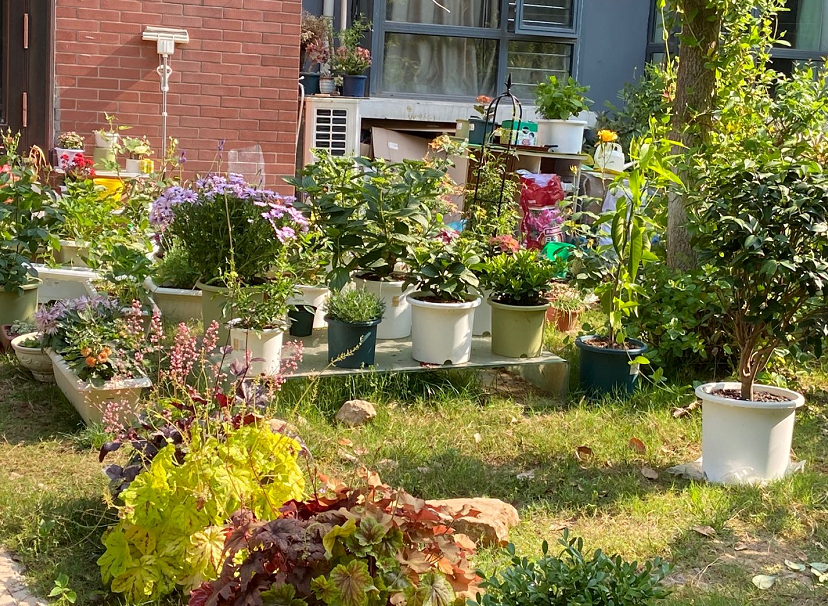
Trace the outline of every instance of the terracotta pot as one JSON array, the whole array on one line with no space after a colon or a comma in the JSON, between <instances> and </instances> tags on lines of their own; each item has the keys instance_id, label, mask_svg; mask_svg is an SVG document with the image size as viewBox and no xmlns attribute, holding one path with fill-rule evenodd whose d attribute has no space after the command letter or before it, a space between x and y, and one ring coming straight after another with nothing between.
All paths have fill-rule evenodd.
<instances>
[{"instance_id":1,"label":"terracotta pot","mask_svg":"<svg viewBox=\"0 0 828 606\"><path fill-rule=\"evenodd\" d=\"M576 329L583 310L567 311L561 310L551 307L547 310L546 315L547 321L552 325L556 326L560 332L570 332Z\"/></svg>"}]
</instances>

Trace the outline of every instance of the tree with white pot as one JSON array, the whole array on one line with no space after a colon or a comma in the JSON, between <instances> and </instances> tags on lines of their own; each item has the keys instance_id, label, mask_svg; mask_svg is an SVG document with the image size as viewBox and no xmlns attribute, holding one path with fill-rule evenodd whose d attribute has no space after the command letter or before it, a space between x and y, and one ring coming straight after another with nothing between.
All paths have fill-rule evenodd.
<instances>
[{"instance_id":1,"label":"tree with white pot","mask_svg":"<svg viewBox=\"0 0 828 606\"><path fill-rule=\"evenodd\" d=\"M581 154L586 121L576 120L581 112L588 111L591 101L585 96L590 87L580 85L571 76L564 80L551 75L547 81L539 83L536 89L536 111L544 118L538 122L539 128L538 136L539 144L552 147L552 152L566 154Z\"/></svg>"}]
</instances>

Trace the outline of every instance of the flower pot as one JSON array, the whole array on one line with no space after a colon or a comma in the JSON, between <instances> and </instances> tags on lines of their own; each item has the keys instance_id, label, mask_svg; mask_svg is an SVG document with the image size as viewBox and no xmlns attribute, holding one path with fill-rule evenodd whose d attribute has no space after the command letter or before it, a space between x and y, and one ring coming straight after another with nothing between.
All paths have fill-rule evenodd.
<instances>
[{"instance_id":1,"label":"flower pot","mask_svg":"<svg viewBox=\"0 0 828 606\"><path fill-rule=\"evenodd\" d=\"M96 386L89 382L81 381L59 354L50 349L47 352L52 361L56 384L78 412L86 424L102 423L104 414L110 405L118 411L118 420L125 424L133 422L139 410L139 402L142 391L152 386L151 380L145 377L130 379L106 381L102 386Z\"/></svg>"},{"instance_id":2,"label":"flower pot","mask_svg":"<svg viewBox=\"0 0 828 606\"><path fill-rule=\"evenodd\" d=\"M481 305L474 311L473 336L480 336L491 335L492 325L492 309L488 300L492 293L492 290L483 290L481 293Z\"/></svg>"},{"instance_id":3,"label":"flower pot","mask_svg":"<svg viewBox=\"0 0 828 606\"><path fill-rule=\"evenodd\" d=\"M129 158L125 160L125 172L130 173L134 173L136 174L141 173L141 159L135 159Z\"/></svg>"},{"instance_id":4,"label":"flower pot","mask_svg":"<svg viewBox=\"0 0 828 606\"><path fill-rule=\"evenodd\" d=\"M632 349L613 349L594 346L587 343L590 339L599 338L595 335L586 335L577 338L575 344L580 353L580 387L591 397L599 397L605 394L617 393L624 394L631 394L635 389L639 374L639 364L629 364L634 358L645 353L649 347L644 343L634 339L626 339L636 347Z\"/></svg>"},{"instance_id":5,"label":"flower pot","mask_svg":"<svg viewBox=\"0 0 828 606\"><path fill-rule=\"evenodd\" d=\"M480 296L470 296L468 301L456 303L438 303L425 300L429 293L416 292L406 296L412 307L412 357L417 361L432 364L461 364L469 361L471 353L474 311L481 303Z\"/></svg>"},{"instance_id":6,"label":"flower pot","mask_svg":"<svg viewBox=\"0 0 828 606\"><path fill-rule=\"evenodd\" d=\"M473 117L469 119L469 128L468 139L470 144L482 145L484 141L488 141L490 136L495 128L495 124L491 121L487 123L484 119Z\"/></svg>"},{"instance_id":7,"label":"flower pot","mask_svg":"<svg viewBox=\"0 0 828 606\"><path fill-rule=\"evenodd\" d=\"M35 267L42 282L38 292L38 301L42 303L58 300L72 299L95 294L95 290L92 283L100 279L99 274L86 268L68 267L52 268L38 264Z\"/></svg>"},{"instance_id":8,"label":"flower pot","mask_svg":"<svg viewBox=\"0 0 828 606\"><path fill-rule=\"evenodd\" d=\"M31 372L35 379L41 382L50 383L55 381L52 361L48 354L41 347L25 347L20 344L30 338L39 336L37 332L33 332L15 337L12 341L11 345L20 363Z\"/></svg>"},{"instance_id":9,"label":"flower pot","mask_svg":"<svg viewBox=\"0 0 828 606\"><path fill-rule=\"evenodd\" d=\"M326 316L328 327L328 362L339 368L354 369L373 366L375 359L375 352L379 320L363 323L346 323Z\"/></svg>"},{"instance_id":10,"label":"flower pot","mask_svg":"<svg viewBox=\"0 0 828 606\"><path fill-rule=\"evenodd\" d=\"M80 267L85 268L89 266L84 262L84 257L88 257L89 253L89 246L87 243L74 240L68 240L60 239L60 250L54 250L54 256L55 262L61 265L73 267Z\"/></svg>"},{"instance_id":11,"label":"flower pot","mask_svg":"<svg viewBox=\"0 0 828 606\"><path fill-rule=\"evenodd\" d=\"M538 139L539 145L552 146L552 153L571 154L580 154L582 150L584 133L587 122L570 119L568 120L538 120Z\"/></svg>"},{"instance_id":12,"label":"flower pot","mask_svg":"<svg viewBox=\"0 0 828 606\"><path fill-rule=\"evenodd\" d=\"M365 97L367 80L367 75L343 75L342 95L346 97Z\"/></svg>"},{"instance_id":13,"label":"flower pot","mask_svg":"<svg viewBox=\"0 0 828 606\"><path fill-rule=\"evenodd\" d=\"M290 336L305 337L312 335L316 309L308 306L301 305L293 309L291 309L288 314L290 326L289 332Z\"/></svg>"},{"instance_id":14,"label":"flower pot","mask_svg":"<svg viewBox=\"0 0 828 606\"><path fill-rule=\"evenodd\" d=\"M550 307L545 314L548 322L556 327L559 332L569 332L576 329L582 312L581 310L574 310L568 311L557 309L554 307Z\"/></svg>"},{"instance_id":15,"label":"flower pot","mask_svg":"<svg viewBox=\"0 0 828 606\"><path fill-rule=\"evenodd\" d=\"M244 363L248 350L250 354L250 364L246 377L253 377L264 374L269 376L278 374L280 370L281 354L284 333L283 329L270 329L261 331L241 328L229 328L232 351L229 355L230 359L238 360Z\"/></svg>"},{"instance_id":16,"label":"flower pot","mask_svg":"<svg viewBox=\"0 0 828 606\"><path fill-rule=\"evenodd\" d=\"M334 92L336 88L335 79L331 76L320 76L319 83L319 92L323 94L329 94Z\"/></svg>"},{"instance_id":17,"label":"flower pot","mask_svg":"<svg viewBox=\"0 0 828 606\"><path fill-rule=\"evenodd\" d=\"M118 141L119 133L115 132L99 131L94 131L95 143L95 148L100 148L113 149Z\"/></svg>"},{"instance_id":18,"label":"flower pot","mask_svg":"<svg viewBox=\"0 0 828 606\"><path fill-rule=\"evenodd\" d=\"M788 469L796 409L804 405L804 397L799 393L778 387L755 385L753 389L772 393L786 398L781 402L764 402L744 401L727 398L711 393L721 389L740 389L740 383L732 382L701 384L694 392L703 401L702 412L702 468L707 480L712 482L741 484L771 481L784 477Z\"/></svg>"},{"instance_id":19,"label":"flower pot","mask_svg":"<svg viewBox=\"0 0 828 606\"><path fill-rule=\"evenodd\" d=\"M314 316L313 329L326 327L325 314L325 305L330 291L327 287L303 285L296 285L300 292L299 295L288 298L288 305L304 305L317 309Z\"/></svg>"},{"instance_id":20,"label":"flower pot","mask_svg":"<svg viewBox=\"0 0 828 606\"><path fill-rule=\"evenodd\" d=\"M314 95L319 93L320 75L318 72L300 72L301 80L306 96Z\"/></svg>"},{"instance_id":21,"label":"flower pot","mask_svg":"<svg viewBox=\"0 0 828 606\"><path fill-rule=\"evenodd\" d=\"M491 343L492 353L501 356L515 358L533 358L541 355L543 348L543 340L546 311L550 304L547 302L541 305L525 306L517 306L500 303L490 298L489 302L492 309L492 320Z\"/></svg>"},{"instance_id":22,"label":"flower pot","mask_svg":"<svg viewBox=\"0 0 828 606\"><path fill-rule=\"evenodd\" d=\"M30 278L29 282L21 287L22 293L19 293L17 290L7 291L0 286L0 324L12 324L17 320L26 321L32 319L37 309L38 297L38 289L41 283L40 278Z\"/></svg>"},{"instance_id":23,"label":"flower pot","mask_svg":"<svg viewBox=\"0 0 828 606\"><path fill-rule=\"evenodd\" d=\"M74 161L75 157L79 154L83 155L85 153L83 149L71 149L55 147L55 152L57 159L57 167L65 170ZM66 158L62 157L66 155Z\"/></svg>"},{"instance_id":24,"label":"flower pot","mask_svg":"<svg viewBox=\"0 0 828 606\"><path fill-rule=\"evenodd\" d=\"M205 330L210 326L213 321L217 322L219 326L217 335L218 337L218 344L222 346L228 343L230 333L226 325L234 316L233 311L229 303L230 298L229 291L226 287L208 285L200 281L195 284L202 293L201 301L202 307L201 313L203 325ZM256 297L260 302L264 296L260 293Z\"/></svg>"},{"instance_id":25,"label":"flower pot","mask_svg":"<svg viewBox=\"0 0 828 606\"><path fill-rule=\"evenodd\" d=\"M202 291L194 289L182 289L157 286L149 276L144 283L160 311L164 319L175 323L186 322L200 319L202 312Z\"/></svg>"},{"instance_id":26,"label":"flower pot","mask_svg":"<svg viewBox=\"0 0 828 606\"><path fill-rule=\"evenodd\" d=\"M11 342L15 336L11 331L11 324L4 324L0 326L0 351L7 352L12 352Z\"/></svg>"},{"instance_id":27,"label":"flower pot","mask_svg":"<svg viewBox=\"0 0 828 606\"><path fill-rule=\"evenodd\" d=\"M377 338L382 340L389 339L398 339L407 337L411 334L412 314L411 307L406 297L409 292L413 292L413 288L406 289L403 281L384 281L367 279L355 276L354 283L357 288L363 288L382 298L385 303L385 314L377 330Z\"/></svg>"},{"instance_id":28,"label":"flower pot","mask_svg":"<svg viewBox=\"0 0 828 606\"><path fill-rule=\"evenodd\" d=\"M116 152L112 149L107 147L96 147L93 151L94 168L101 170L107 170L106 163L116 162L117 160Z\"/></svg>"}]
</instances>

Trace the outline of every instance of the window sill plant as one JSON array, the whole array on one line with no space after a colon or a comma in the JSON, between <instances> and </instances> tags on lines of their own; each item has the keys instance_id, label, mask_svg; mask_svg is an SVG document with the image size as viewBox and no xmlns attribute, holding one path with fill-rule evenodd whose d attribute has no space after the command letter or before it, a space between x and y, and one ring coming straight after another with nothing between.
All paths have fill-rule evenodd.
<instances>
[{"instance_id":1,"label":"window sill plant","mask_svg":"<svg viewBox=\"0 0 828 606\"><path fill-rule=\"evenodd\" d=\"M48 354L43 350L41 334L34 332L29 332L15 337L11 342L11 346L15 353L17 358L23 367L29 370L37 381L48 383L55 382L52 361Z\"/></svg>"},{"instance_id":2,"label":"window sill plant","mask_svg":"<svg viewBox=\"0 0 828 606\"><path fill-rule=\"evenodd\" d=\"M357 288L330 293L326 305L327 314L325 318L328 324L328 362L340 368L356 368L369 367L374 364L377 335L377 328L385 312L385 303L381 298L368 290Z\"/></svg>"},{"instance_id":3,"label":"window sill plant","mask_svg":"<svg viewBox=\"0 0 828 606\"><path fill-rule=\"evenodd\" d=\"M125 169L127 173L133 173L152 172L142 170L142 164L144 160L148 160L153 152L151 145L146 136L141 137L124 137L121 147L128 155L125 164Z\"/></svg>"},{"instance_id":4,"label":"window sill plant","mask_svg":"<svg viewBox=\"0 0 828 606\"><path fill-rule=\"evenodd\" d=\"M369 50L359 45L364 35L371 30L371 24L359 20L338 34L339 44L332 57L334 72L342 76L342 94L346 97L366 97L367 76L363 73L371 67L371 54Z\"/></svg>"},{"instance_id":5,"label":"window sill plant","mask_svg":"<svg viewBox=\"0 0 828 606\"><path fill-rule=\"evenodd\" d=\"M549 76L549 80L538 84L536 91L536 103L537 111L544 119L538 121L538 145L553 146L552 152L567 154L578 154L582 151L584 132L587 123L573 118L578 116L581 112L589 110L590 101L585 95L590 87L581 86L571 77L564 81L558 80L556 76Z\"/></svg>"}]
</instances>

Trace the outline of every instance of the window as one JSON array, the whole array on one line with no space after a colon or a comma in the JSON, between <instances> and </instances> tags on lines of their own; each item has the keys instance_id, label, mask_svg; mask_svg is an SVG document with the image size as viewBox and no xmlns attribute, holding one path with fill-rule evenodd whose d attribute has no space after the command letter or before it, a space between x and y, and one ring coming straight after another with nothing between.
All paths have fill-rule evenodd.
<instances>
[{"instance_id":1,"label":"window","mask_svg":"<svg viewBox=\"0 0 828 606\"><path fill-rule=\"evenodd\" d=\"M396 96L457 98L467 100L481 94L494 95L501 92L508 75L512 76L514 93L523 99L532 101L536 84L550 75L569 75L573 70L580 0L374 0L374 50L374 68L372 72L372 88L375 93Z\"/></svg>"}]
</instances>

